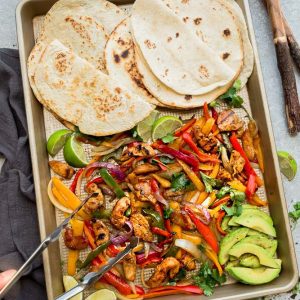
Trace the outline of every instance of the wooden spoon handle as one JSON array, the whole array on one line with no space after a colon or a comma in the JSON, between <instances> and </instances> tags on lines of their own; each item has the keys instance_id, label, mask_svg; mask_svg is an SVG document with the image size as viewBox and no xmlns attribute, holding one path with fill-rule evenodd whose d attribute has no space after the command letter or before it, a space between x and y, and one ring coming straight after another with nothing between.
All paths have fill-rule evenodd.
<instances>
[{"instance_id":1,"label":"wooden spoon handle","mask_svg":"<svg viewBox=\"0 0 300 300\"><path fill-rule=\"evenodd\" d=\"M287 120L289 132L292 135L296 135L300 128L300 108L297 90L295 75L293 69L293 65L284 25L279 0L266 0L267 7L271 18L272 28L273 28L274 42L276 49L278 67L281 75L282 83L285 99L285 103Z\"/></svg>"}]
</instances>

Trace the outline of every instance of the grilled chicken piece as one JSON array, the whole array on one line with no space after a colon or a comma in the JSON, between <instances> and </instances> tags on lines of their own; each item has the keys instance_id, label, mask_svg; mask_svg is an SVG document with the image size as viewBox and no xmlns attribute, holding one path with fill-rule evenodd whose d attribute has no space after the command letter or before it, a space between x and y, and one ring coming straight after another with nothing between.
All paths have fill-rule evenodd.
<instances>
[{"instance_id":1,"label":"grilled chicken piece","mask_svg":"<svg viewBox=\"0 0 300 300\"><path fill-rule=\"evenodd\" d=\"M122 197L122 198L118 200L113 209L112 212L110 220L111 222L116 228L121 229L124 225L128 218L124 215L126 210L129 208L130 204L130 199L127 197Z\"/></svg>"},{"instance_id":2,"label":"grilled chicken piece","mask_svg":"<svg viewBox=\"0 0 300 300\"><path fill-rule=\"evenodd\" d=\"M100 188L98 188L97 184L93 183L87 188L87 192L90 194L93 193L97 193L97 196L93 197L92 196L84 206L84 210L87 214L91 214L102 206L104 202L104 197Z\"/></svg>"},{"instance_id":3,"label":"grilled chicken piece","mask_svg":"<svg viewBox=\"0 0 300 300\"><path fill-rule=\"evenodd\" d=\"M150 288L154 288L162 285L162 284L167 278L169 274L170 279L174 278L179 271L180 267L180 263L176 258L172 257L167 257L156 267L155 271L150 278L146 283Z\"/></svg>"},{"instance_id":4,"label":"grilled chicken piece","mask_svg":"<svg viewBox=\"0 0 300 300\"><path fill-rule=\"evenodd\" d=\"M153 165L149 163L143 163L145 164L138 165L133 171L134 173L138 175L145 174L158 171L161 169L157 166Z\"/></svg>"},{"instance_id":5,"label":"grilled chicken piece","mask_svg":"<svg viewBox=\"0 0 300 300\"><path fill-rule=\"evenodd\" d=\"M219 127L220 131L233 131L237 130L243 126L243 122L237 115L234 111L230 110L225 110L219 114L217 121L218 129Z\"/></svg>"},{"instance_id":6,"label":"grilled chicken piece","mask_svg":"<svg viewBox=\"0 0 300 300\"><path fill-rule=\"evenodd\" d=\"M181 202L183 198L183 196L185 193L185 191L183 190L179 190L175 191L171 188L164 191L164 197L168 200L173 201L171 200Z\"/></svg>"},{"instance_id":7,"label":"grilled chicken piece","mask_svg":"<svg viewBox=\"0 0 300 300\"><path fill-rule=\"evenodd\" d=\"M70 166L67 163L55 160L53 160L48 163L50 167L53 171L56 174L64 178L65 179L71 179L75 173L75 170Z\"/></svg>"},{"instance_id":8,"label":"grilled chicken piece","mask_svg":"<svg viewBox=\"0 0 300 300\"><path fill-rule=\"evenodd\" d=\"M88 242L86 237L82 236L74 236L73 231L73 229L69 227L67 227L64 232L63 238L64 236L64 242L67 248L74 250L80 250L84 249L88 246Z\"/></svg>"},{"instance_id":9,"label":"grilled chicken piece","mask_svg":"<svg viewBox=\"0 0 300 300\"><path fill-rule=\"evenodd\" d=\"M135 145L131 146L126 149L122 155L121 159L119 160L124 161L125 161L134 156L141 156L150 157L155 155L155 151L154 150L151 146L146 143L138 143Z\"/></svg>"},{"instance_id":10,"label":"grilled chicken piece","mask_svg":"<svg viewBox=\"0 0 300 300\"><path fill-rule=\"evenodd\" d=\"M231 153L229 164L230 164L233 173L232 175L234 176L239 173L242 172L245 164L245 160L244 159L238 151L234 150Z\"/></svg>"},{"instance_id":11,"label":"grilled chicken piece","mask_svg":"<svg viewBox=\"0 0 300 300\"><path fill-rule=\"evenodd\" d=\"M242 142L243 148L247 156L250 161L254 161L254 160L256 156L255 150L253 144L253 139L248 129L246 129L243 134L241 138Z\"/></svg>"},{"instance_id":12,"label":"grilled chicken piece","mask_svg":"<svg viewBox=\"0 0 300 300\"><path fill-rule=\"evenodd\" d=\"M201 127L196 126L195 125L193 129L194 135L200 147L205 151L212 153L216 153L218 149L218 141L216 137L211 133L208 136L203 134L200 128Z\"/></svg>"},{"instance_id":13,"label":"grilled chicken piece","mask_svg":"<svg viewBox=\"0 0 300 300\"><path fill-rule=\"evenodd\" d=\"M140 201L147 201L153 204L155 204L157 200L156 199L153 195L151 189L150 181L146 180L144 181L138 182L138 183L134 185L135 193L137 197Z\"/></svg>"},{"instance_id":14,"label":"grilled chicken piece","mask_svg":"<svg viewBox=\"0 0 300 300\"><path fill-rule=\"evenodd\" d=\"M123 268L126 279L130 281L134 281L136 277L136 267L137 269L136 262L136 256L133 251L127 255L123 260Z\"/></svg>"},{"instance_id":15,"label":"grilled chicken piece","mask_svg":"<svg viewBox=\"0 0 300 300\"><path fill-rule=\"evenodd\" d=\"M232 176L231 175L226 169L221 166L220 167L219 171L217 177L217 178L221 180L228 181L232 180Z\"/></svg>"},{"instance_id":16,"label":"grilled chicken piece","mask_svg":"<svg viewBox=\"0 0 300 300\"><path fill-rule=\"evenodd\" d=\"M95 241L97 246L98 246L105 243L109 240L110 236L110 234L109 230L105 224L104 223L104 222L98 219L93 219L92 222L93 222L92 226L95 234Z\"/></svg>"},{"instance_id":17,"label":"grilled chicken piece","mask_svg":"<svg viewBox=\"0 0 300 300\"><path fill-rule=\"evenodd\" d=\"M196 263L194 258L190 255L186 253L181 260L181 262L185 268L189 271L195 270L196 268Z\"/></svg>"},{"instance_id":18,"label":"grilled chicken piece","mask_svg":"<svg viewBox=\"0 0 300 300\"><path fill-rule=\"evenodd\" d=\"M153 235L150 229L150 226L147 219L141 214L140 213L136 213L131 216L130 220L132 223L134 231L134 235L144 240L144 241L151 242L153 239Z\"/></svg>"},{"instance_id":19,"label":"grilled chicken piece","mask_svg":"<svg viewBox=\"0 0 300 300\"><path fill-rule=\"evenodd\" d=\"M186 230L193 230L195 229L195 225L194 224L191 220L187 213L176 210L171 214L170 218L172 222L173 223L177 225L178 225Z\"/></svg>"}]
</instances>

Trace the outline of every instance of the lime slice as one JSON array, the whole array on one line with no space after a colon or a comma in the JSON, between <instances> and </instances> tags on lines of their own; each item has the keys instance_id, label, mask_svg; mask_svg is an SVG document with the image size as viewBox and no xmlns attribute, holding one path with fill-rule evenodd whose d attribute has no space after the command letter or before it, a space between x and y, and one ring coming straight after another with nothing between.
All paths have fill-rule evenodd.
<instances>
[{"instance_id":1,"label":"lime slice","mask_svg":"<svg viewBox=\"0 0 300 300\"><path fill-rule=\"evenodd\" d=\"M85 299L87 300L116 300L117 298L114 292L111 291L107 289L102 289L92 294Z\"/></svg>"},{"instance_id":2,"label":"lime slice","mask_svg":"<svg viewBox=\"0 0 300 300\"><path fill-rule=\"evenodd\" d=\"M73 288L73 287L77 286L78 282L76 281L74 277L66 275L64 276L63 277L63 281L64 287L66 292ZM69 299L74 300L81 300L83 299L83 295L84 294L80 293L79 294Z\"/></svg>"},{"instance_id":3,"label":"lime slice","mask_svg":"<svg viewBox=\"0 0 300 300\"><path fill-rule=\"evenodd\" d=\"M80 168L85 167L88 163L85 151L84 150L82 143L81 143L76 140L76 136L77 135L73 134L68 139L64 147L63 152L65 161L70 165L74 167Z\"/></svg>"},{"instance_id":4,"label":"lime slice","mask_svg":"<svg viewBox=\"0 0 300 300\"><path fill-rule=\"evenodd\" d=\"M150 140L151 138L152 126L158 117L159 113L159 112L155 110L151 112L149 116L140 122L138 123L136 128L137 130L137 134L146 142Z\"/></svg>"},{"instance_id":5,"label":"lime slice","mask_svg":"<svg viewBox=\"0 0 300 300\"><path fill-rule=\"evenodd\" d=\"M182 122L179 118L172 116L164 116L155 121L153 125L152 132L152 137L153 141L160 139L166 136L166 135L174 133L176 129L180 128L182 126Z\"/></svg>"},{"instance_id":6,"label":"lime slice","mask_svg":"<svg viewBox=\"0 0 300 300\"><path fill-rule=\"evenodd\" d=\"M293 180L297 172L297 164L295 160L288 152L284 151L278 151L277 154L278 156L281 173L285 176L286 176L289 181Z\"/></svg>"},{"instance_id":7,"label":"lime slice","mask_svg":"<svg viewBox=\"0 0 300 300\"><path fill-rule=\"evenodd\" d=\"M66 129L62 129L54 132L49 138L47 142L47 150L49 154L53 157L54 156L62 149L65 144L67 139L72 133L72 131Z\"/></svg>"}]
</instances>

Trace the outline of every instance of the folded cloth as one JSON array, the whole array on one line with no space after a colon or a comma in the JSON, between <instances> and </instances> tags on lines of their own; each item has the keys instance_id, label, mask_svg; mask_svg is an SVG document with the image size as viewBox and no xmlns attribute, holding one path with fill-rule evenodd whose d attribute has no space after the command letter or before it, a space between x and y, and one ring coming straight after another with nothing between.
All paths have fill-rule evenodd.
<instances>
[{"instance_id":1,"label":"folded cloth","mask_svg":"<svg viewBox=\"0 0 300 300\"><path fill-rule=\"evenodd\" d=\"M4 49L0 49L0 153L5 159L0 175L0 271L13 268L18 269L31 254L40 243L32 173L31 166L30 153L28 141L28 131L27 127L18 53L16 50ZM5 297L5 300L40 300L47 299L42 262L42 258L38 257L27 272Z\"/></svg>"}]
</instances>

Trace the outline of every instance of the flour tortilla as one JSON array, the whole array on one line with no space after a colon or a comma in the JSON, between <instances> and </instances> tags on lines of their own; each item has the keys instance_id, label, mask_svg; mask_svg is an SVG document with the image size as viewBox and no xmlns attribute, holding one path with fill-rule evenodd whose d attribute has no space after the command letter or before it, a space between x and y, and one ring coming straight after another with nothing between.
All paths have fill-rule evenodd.
<instances>
[{"instance_id":1,"label":"flour tortilla","mask_svg":"<svg viewBox=\"0 0 300 300\"><path fill-rule=\"evenodd\" d=\"M105 71L104 54L104 50L109 34L113 29L125 16L123 12L115 5L105 0L60 0L54 4L45 17L41 32L38 41L45 43L49 43L55 39L59 40L67 47L73 50L76 54L85 59L101 71Z\"/></svg>"},{"instance_id":2,"label":"flour tortilla","mask_svg":"<svg viewBox=\"0 0 300 300\"><path fill-rule=\"evenodd\" d=\"M232 80L240 70L242 62L242 56L235 70L226 65L216 52L211 49L184 25L183 21L170 9L160 0L137 0L133 6L131 21L134 38L146 61L155 76L166 85L178 93L183 94L198 95L210 92L231 82Z\"/></svg>"},{"instance_id":3,"label":"flour tortilla","mask_svg":"<svg viewBox=\"0 0 300 300\"><path fill-rule=\"evenodd\" d=\"M148 116L154 107L130 92L114 81L107 75L98 70L85 60L81 58L57 40L55 40L45 47L45 48L35 69L35 73L33 78L38 94L36 95L41 103L50 109L61 118L79 127L80 131L86 134L97 136L105 136L131 129L140 121Z\"/></svg>"},{"instance_id":4,"label":"flour tortilla","mask_svg":"<svg viewBox=\"0 0 300 300\"><path fill-rule=\"evenodd\" d=\"M185 95L179 94L165 85L160 81L157 78L152 72L146 62L138 48L139 47L135 47L135 54L136 64L139 72L142 76L143 83L150 92L153 95L162 103L166 105L175 109L177 108L182 109L190 109L200 107L206 102L208 103L216 99L221 95L225 93L231 86L234 82L236 78L233 78L232 81L223 87L215 89L215 90L206 94L200 95Z\"/></svg>"},{"instance_id":5,"label":"flour tortilla","mask_svg":"<svg viewBox=\"0 0 300 300\"><path fill-rule=\"evenodd\" d=\"M146 88L143 83L141 74L138 71L135 60L134 45L131 34L130 29L130 22L128 17L119 24L111 34L107 42L105 49L105 57L106 65L108 73L112 78L125 86L132 92L136 94L142 98L146 101L155 105L164 106L164 105L154 98Z\"/></svg>"}]
</instances>

